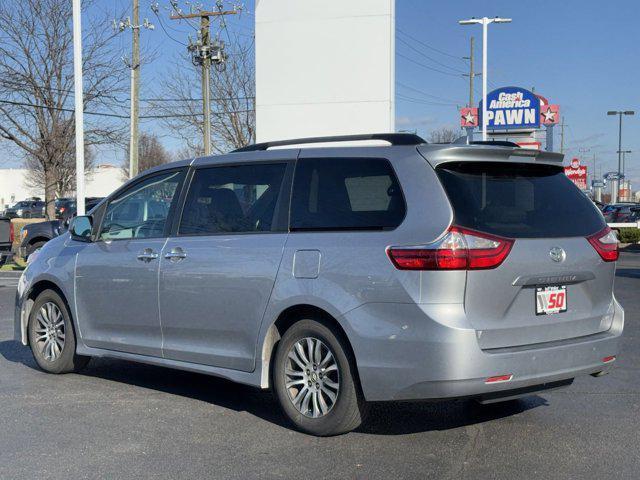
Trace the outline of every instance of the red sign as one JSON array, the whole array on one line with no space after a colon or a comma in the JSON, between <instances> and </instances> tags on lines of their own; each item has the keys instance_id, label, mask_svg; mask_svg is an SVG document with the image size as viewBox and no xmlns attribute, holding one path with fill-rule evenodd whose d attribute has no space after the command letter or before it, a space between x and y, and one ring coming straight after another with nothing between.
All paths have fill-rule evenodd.
<instances>
[{"instance_id":1,"label":"red sign","mask_svg":"<svg viewBox=\"0 0 640 480\"><path fill-rule=\"evenodd\" d=\"M540 114L540 118L541 124L546 125L553 125L559 123L559 105L541 105Z\"/></svg>"},{"instance_id":2,"label":"red sign","mask_svg":"<svg viewBox=\"0 0 640 480\"><path fill-rule=\"evenodd\" d=\"M566 175L576 186L582 190L587 190L587 167L581 165L578 158L573 158L570 166L565 166L564 169Z\"/></svg>"},{"instance_id":3,"label":"red sign","mask_svg":"<svg viewBox=\"0 0 640 480\"><path fill-rule=\"evenodd\" d=\"M465 107L460 110L460 122L461 127L478 127L478 120L479 122L478 113L478 108L473 108Z\"/></svg>"}]
</instances>

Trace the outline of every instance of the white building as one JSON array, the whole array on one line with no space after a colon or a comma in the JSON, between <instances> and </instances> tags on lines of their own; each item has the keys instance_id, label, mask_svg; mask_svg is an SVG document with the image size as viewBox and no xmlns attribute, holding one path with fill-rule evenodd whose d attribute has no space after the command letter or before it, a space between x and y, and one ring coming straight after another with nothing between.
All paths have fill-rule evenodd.
<instances>
[{"instance_id":1,"label":"white building","mask_svg":"<svg viewBox=\"0 0 640 480\"><path fill-rule=\"evenodd\" d=\"M305 137L395 131L394 89L395 85L395 0L328 0L322 1L256 0L255 14L256 44L256 136L258 142Z\"/></svg>"},{"instance_id":2,"label":"white building","mask_svg":"<svg viewBox=\"0 0 640 480\"><path fill-rule=\"evenodd\" d=\"M29 197L37 197L44 198L44 191L27 187L26 179L27 169L0 169L0 211L18 201L23 200ZM88 174L86 181L86 197L103 197L108 195L124 183L124 178L122 168L106 164L104 165L99 165Z\"/></svg>"}]
</instances>

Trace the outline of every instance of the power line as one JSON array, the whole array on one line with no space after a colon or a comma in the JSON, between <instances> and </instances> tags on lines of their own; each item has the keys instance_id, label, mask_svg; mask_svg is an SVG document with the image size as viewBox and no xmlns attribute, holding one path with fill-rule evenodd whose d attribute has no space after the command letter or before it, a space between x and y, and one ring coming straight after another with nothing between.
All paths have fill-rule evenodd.
<instances>
[{"instance_id":1,"label":"power line","mask_svg":"<svg viewBox=\"0 0 640 480\"><path fill-rule=\"evenodd\" d=\"M420 94L433 98L437 100L440 100L448 102L454 102L457 104L462 103L457 100L450 99L442 97L427 93L421 90L398 81L396 81L396 84L402 87L413 91Z\"/></svg>"},{"instance_id":2,"label":"power line","mask_svg":"<svg viewBox=\"0 0 640 480\"><path fill-rule=\"evenodd\" d=\"M188 45L187 44L176 39L171 35L170 35L166 29L162 20L162 19L158 13L154 11L155 14L158 19L158 23L159 23L162 29L167 36L168 37L175 42L183 46L188 47Z\"/></svg>"},{"instance_id":3,"label":"power line","mask_svg":"<svg viewBox=\"0 0 640 480\"><path fill-rule=\"evenodd\" d=\"M455 77L462 78L462 74L456 74L449 72L443 71L429 66L424 64L404 55L401 53L397 53L398 56L407 60L417 65L429 70L446 75Z\"/></svg>"},{"instance_id":4,"label":"power line","mask_svg":"<svg viewBox=\"0 0 640 480\"><path fill-rule=\"evenodd\" d=\"M456 68L451 67L427 55L420 50L412 46L410 43L399 37L397 39L402 43L420 55L437 64L445 68L452 70L461 74L466 73Z\"/></svg>"},{"instance_id":5,"label":"power line","mask_svg":"<svg viewBox=\"0 0 640 480\"><path fill-rule=\"evenodd\" d=\"M459 105L455 103L433 102L418 98L413 97L409 97L401 94L397 94L398 99L415 103L418 103L426 105L439 106L456 106Z\"/></svg>"},{"instance_id":6,"label":"power line","mask_svg":"<svg viewBox=\"0 0 640 480\"><path fill-rule=\"evenodd\" d=\"M8 104L18 106L22 106L73 113L76 111L70 108L47 106L24 102L19 102L0 99L0 104ZM202 116L202 113L194 113L190 114L178 114L156 115L141 115L139 119L158 119ZM129 115L89 111L85 111L83 112L88 115L124 119L130 119ZM211 112L212 115L221 116L238 113L250 113L254 111L253 109L246 109L242 110L236 110L224 112Z\"/></svg>"},{"instance_id":7,"label":"power line","mask_svg":"<svg viewBox=\"0 0 640 480\"><path fill-rule=\"evenodd\" d=\"M464 60L460 56L448 53L441 50L425 43L422 41L405 32L401 28L396 28L397 32L402 34L424 47L448 57L454 58L464 62Z\"/></svg>"}]
</instances>

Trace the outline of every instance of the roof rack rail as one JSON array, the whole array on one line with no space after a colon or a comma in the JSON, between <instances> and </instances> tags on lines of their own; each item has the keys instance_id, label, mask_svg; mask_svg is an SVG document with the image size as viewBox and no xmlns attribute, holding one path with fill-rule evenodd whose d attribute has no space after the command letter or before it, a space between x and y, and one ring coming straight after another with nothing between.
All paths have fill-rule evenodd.
<instances>
[{"instance_id":1,"label":"roof rack rail","mask_svg":"<svg viewBox=\"0 0 640 480\"><path fill-rule=\"evenodd\" d=\"M418 145L428 143L418 135L407 133L378 133L376 134L364 134L320 137L314 137L275 141L252 144L235 150L231 153L243 152L260 151L266 150L272 147L277 147L291 145L319 143L344 142L356 141L377 140L386 141L395 146L400 145Z\"/></svg>"}]
</instances>

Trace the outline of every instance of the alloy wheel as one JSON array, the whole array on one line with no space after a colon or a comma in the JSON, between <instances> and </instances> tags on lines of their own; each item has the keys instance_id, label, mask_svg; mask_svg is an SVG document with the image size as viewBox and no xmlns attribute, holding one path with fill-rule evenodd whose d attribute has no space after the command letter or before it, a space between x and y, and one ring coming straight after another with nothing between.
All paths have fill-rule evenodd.
<instances>
[{"instance_id":1,"label":"alloy wheel","mask_svg":"<svg viewBox=\"0 0 640 480\"><path fill-rule=\"evenodd\" d=\"M306 417L317 418L327 415L336 404L340 389L340 371L334 355L327 345L317 338L305 337L295 343L289 351L285 365L285 387L292 403L296 409Z\"/></svg>"},{"instance_id":2,"label":"alloy wheel","mask_svg":"<svg viewBox=\"0 0 640 480\"><path fill-rule=\"evenodd\" d=\"M56 361L61 356L65 343L65 325L64 318L60 309L54 302L47 302L41 306L36 317L35 336L35 342L40 353L45 360L52 362Z\"/></svg>"}]
</instances>

